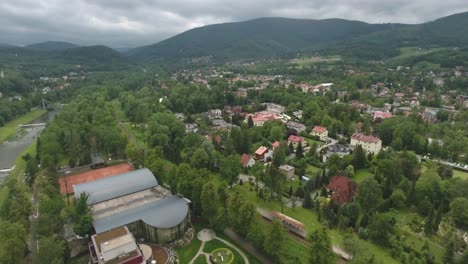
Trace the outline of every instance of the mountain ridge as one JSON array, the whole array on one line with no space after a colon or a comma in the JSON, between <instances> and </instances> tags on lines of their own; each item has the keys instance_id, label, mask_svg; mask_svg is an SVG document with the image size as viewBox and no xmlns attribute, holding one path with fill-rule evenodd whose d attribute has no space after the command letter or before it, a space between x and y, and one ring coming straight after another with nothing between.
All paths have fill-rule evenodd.
<instances>
[{"instance_id":1,"label":"mountain ridge","mask_svg":"<svg viewBox=\"0 0 468 264\"><path fill-rule=\"evenodd\" d=\"M240 58L272 57L312 50L330 50L330 46L337 51L346 51L347 45L351 45L351 50L358 50L362 45L361 53L367 49L375 49L374 54L368 54L370 58L380 58L394 55L398 47L410 45L441 45L445 46L468 45L468 34L459 34L468 30L468 11L440 18L420 24L405 24L393 23L373 24L360 21L331 18L319 20L272 17L258 18L250 20L209 25L188 30L175 36L150 45L135 48L124 54L135 60L151 60L198 57L205 56ZM383 53L381 57L378 53Z\"/></svg>"}]
</instances>

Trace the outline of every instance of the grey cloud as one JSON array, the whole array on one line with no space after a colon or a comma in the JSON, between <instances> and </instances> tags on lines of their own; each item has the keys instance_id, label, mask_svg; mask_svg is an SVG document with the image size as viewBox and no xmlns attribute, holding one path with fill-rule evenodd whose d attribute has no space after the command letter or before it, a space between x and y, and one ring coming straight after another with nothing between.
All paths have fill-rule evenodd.
<instances>
[{"instance_id":1,"label":"grey cloud","mask_svg":"<svg viewBox=\"0 0 468 264\"><path fill-rule=\"evenodd\" d=\"M274 0L145 0L42 0L1 0L0 8L0 43L25 44L49 40L68 41L84 45L102 44L117 47L136 46L154 43L189 29L209 24L245 20L259 17L278 16L313 19L336 18L359 20L374 23L420 23L455 13L468 11L466 0L358 0L298 0L294 1Z\"/></svg>"}]
</instances>

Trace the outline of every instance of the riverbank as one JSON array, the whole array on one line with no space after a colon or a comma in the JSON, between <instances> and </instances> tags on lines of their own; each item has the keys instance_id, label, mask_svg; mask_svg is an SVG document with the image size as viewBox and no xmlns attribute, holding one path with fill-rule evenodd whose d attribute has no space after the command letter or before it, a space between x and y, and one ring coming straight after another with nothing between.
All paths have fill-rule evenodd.
<instances>
[{"instance_id":1,"label":"riverbank","mask_svg":"<svg viewBox=\"0 0 468 264\"><path fill-rule=\"evenodd\" d=\"M24 179L24 173L26 165L26 163L22 158L22 156L26 155L28 152L33 158L36 154L36 142L35 142L29 146L21 155L17 156L16 160L14 162L14 168L9 174L6 178L15 178L19 181L23 181ZM0 188L0 208L2 207L4 202L8 197L9 191L7 186L5 185L1 185Z\"/></svg>"},{"instance_id":2,"label":"riverbank","mask_svg":"<svg viewBox=\"0 0 468 264\"><path fill-rule=\"evenodd\" d=\"M48 110L37 109L33 109L32 111L9 122L4 125L5 126L0 127L0 144L7 140L8 140L16 134L16 131L18 126L23 124L27 124L33 121L48 112L46 111Z\"/></svg>"}]
</instances>

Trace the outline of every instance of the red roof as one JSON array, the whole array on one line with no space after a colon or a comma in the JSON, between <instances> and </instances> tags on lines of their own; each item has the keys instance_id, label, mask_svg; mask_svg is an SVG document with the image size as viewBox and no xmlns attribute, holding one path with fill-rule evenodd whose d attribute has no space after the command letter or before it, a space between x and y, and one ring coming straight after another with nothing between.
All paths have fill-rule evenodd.
<instances>
[{"instance_id":1,"label":"red roof","mask_svg":"<svg viewBox=\"0 0 468 264\"><path fill-rule=\"evenodd\" d=\"M280 142L279 141L275 141L272 145L272 147L274 147L275 148L280 146Z\"/></svg>"},{"instance_id":2,"label":"red roof","mask_svg":"<svg viewBox=\"0 0 468 264\"><path fill-rule=\"evenodd\" d=\"M300 143L298 142L303 142L304 140L304 138L299 136L291 135L290 135L288 139L288 141L296 142Z\"/></svg>"},{"instance_id":3,"label":"red roof","mask_svg":"<svg viewBox=\"0 0 468 264\"><path fill-rule=\"evenodd\" d=\"M332 201L336 203L341 205L342 204L350 202L357 189L357 184L346 177L344 176L335 176L330 179L329 185L328 183L327 189L331 191L332 192L331 197Z\"/></svg>"},{"instance_id":4,"label":"red roof","mask_svg":"<svg viewBox=\"0 0 468 264\"><path fill-rule=\"evenodd\" d=\"M318 133L323 133L327 131L327 128L320 126L314 126L314 128L312 130L313 132Z\"/></svg>"},{"instance_id":5,"label":"red roof","mask_svg":"<svg viewBox=\"0 0 468 264\"><path fill-rule=\"evenodd\" d=\"M300 229L304 229L304 224L288 216L283 214L276 211L271 211L271 214L276 218L280 220L281 222L286 223L293 226L294 227Z\"/></svg>"},{"instance_id":6,"label":"red roof","mask_svg":"<svg viewBox=\"0 0 468 264\"><path fill-rule=\"evenodd\" d=\"M250 155L246 154L244 154L241 156L241 160L240 161L243 167L246 167L248 164L251 158Z\"/></svg>"},{"instance_id":7,"label":"red roof","mask_svg":"<svg viewBox=\"0 0 468 264\"><path fill-rule=\"evenodd\" d=\"M259 155L263 155L268 152L268 148L264 146L259 147L256 151L255 154Z\"/></svg>"},{"instance_id":8,"label":"red roof","mask_svg":"<svg viewBox=\"0 0 468 264\"><path fill-rule=\"evenodd\" d=\"M374 119L380 118L382 119L391 118L393 116L392 113L388 112L376 111L374 113Z\"/></svg>"},{"instance_id":9,"label":"red roof","mask_svg":"<svg viewBox=\"0 0 468 264\"><path fill-rule=\"evenodd\" d=\"M371 143L376 143L380 141L380 139L376 137L372 136L369 135L369 136L359 133L356 133L352 135L352 138L356 140Z\"/></svg>"},{"instance_id":10,"label":"red roof","mask_svg":"<svg viewBox=\"0 0 468 264\"><path fill-rule=\"evenodd\" d=\"M61 194L70 194L74 193L73 185L89 182L108 177L124 173L133 170L133 167L127 163L124 163L117 165L98 169L89 171L83 173L72 175L67 176L59 178L60 190Z\"/></svg>"}]
</instances>

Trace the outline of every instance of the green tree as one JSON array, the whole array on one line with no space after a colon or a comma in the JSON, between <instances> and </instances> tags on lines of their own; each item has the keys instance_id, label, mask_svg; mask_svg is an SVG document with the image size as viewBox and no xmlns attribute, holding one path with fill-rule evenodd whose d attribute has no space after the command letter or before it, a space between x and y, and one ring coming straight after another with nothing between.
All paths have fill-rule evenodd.
<instances>
[{"instance_id":1,"label":"green tree","mask_svg":"<svg viewBox=\"0 0 468 264\"><path fill-rule=\"evenodd\" d=\"M60 264L65 262L65 252L66 246L65 241L61 240L55 235L49 237L44 237L40 238L38 243L39 247L37 258L37 264Z\"/></svg>"},{"instance_id":2,"label":"green tree","mask_svg":"<svg viewBox=\"0 0 468 264\"><path fill-rule=\"evenodd\" d=\"M368 227L368 232L370 240L371 239L377 243L384 246L390 246L391 237L394 232L395 218L389 213L377 213L372 217L371 222Z\"/></svg>"},{"instance_id":3,"label":"green tree","mask_svg":"<svg viewBox=\"0 0 468 264\"><path fill-rule=\"evenodd\" d=\"M376 180L371 177L368 177L363 180L359 186L359 190L358 192L357 199L361 206L364 210L366 212L373 208L375 208L382 200L382 191L379 184Z\"/></svg>"},{"instance_id":4,"label":"green tree","mask_svg":"<svg viewBox=\"0 0 468 264\"><path fill-rule=\"evenodd\" d=\"M221 175L231 183L235 183L238 177L238 176L242 169L239 161L240 159L239 155L237 155L233 154L226 157L222 162L222 163L220 167L220 171Z\"/></svg>"},{"instance_id":5,"label":"green tree","mask_svg":"<svg viewBox=\"0 0 468 264\"><path fill-rule=\"evenodd\" d=\"M263 247L265 239L266 234L265 234L263 226L257 221L254 221L250 226L247 235L247 240L251 242L257 249L263 250Z\"/></svg>"},{"instance_id":6,"label":"green tree","mask_svg":"<svg viewBox=\"0 0 468 264\"><path fill-rule=\"evenodd\" d=\"M25 252L27 248L26 239L27 234L25 228L19 223L13 223L6 221L0 220L0 263L6 263L11 264L24 263L24 258Z\"/></svg>"},{"instance_id":7,"label":"green tree","mask_svg":"<svg viewBox=\"0 0 468 264\"><path fill-rule=\"evenodd\" d=\"M247 123L249 128L252 128L254 125L253 121L252 116L249 116L248 119Z\"/></svg>"},{"instance_id":8,"label":"green tree","mask_svg":"<svg viewBox=\"0 0 468 264\"><path fill-rule=\"evenodd\" d=\"M445 252L442 258L444 264L454 264L455 262L454 258L455 252L455 244L453 239L449 239L451 240L446 244L445 251Z\"/></svg>"},{"instance_id":9,"label":"green tree","mask_svg":"<svg viewBox=\"0 0 468 264\"><path fill-rule=\"evenodd\" d=\"M279 147L274 150L273 160L272 161L274 166L278 167L286 163L286 156L284 151L283 148Z\"/></svg>"},{"instance_id":10,"label":"green tree","mask_svg":"<svg viewBox=\"0 0 468 264\"><path fill-rule=\"evenodd\" d=\"M366 155L361 145L358 145L355 149L353 153L352 165L353 165L355 169L359 169L358 170L366 167L367 162Z\"/></svg>"},{"instance_id":11,"label":"green tree","mask_svg":"<svg viewBox=\"0 0 468 264\"><path fill-rule=\"evenodd\" d=\"M209 224L212 228L216 227L217 219L219 213L220 207L218 203L218 196L213 183L209 182L202 186L204 187L203 188L201 193L200 202L201 200L202 215L203 217L208 220Z\"/></svg>"},{"instance_id":12,"label":"green tree","mask_svg":"<svg viewBox=\"0 0 468 264\"><path fill-rule=\"evenodd\" d=\"M310 243L310 250L309 263L314 264L325 264L334 263L335 259L334 253L333 253L330 239L325 229L318 229L313 231L309 239Z\"/></svg>"},{"instance_id":13,"label":"green tree","mask_svg":"<svg viewBox=\"0 0 468 264\"><path fill-rule=\"evenodd\" d=\"M309 191L305 191L304 198L302 205L305 208L309 209L313 207L313 202L311 198L311 195Z\"/></svg>"},{"instance_id":14,"label":"green tree","mask_svg":"<svg viewBox=\"0 0 468 264\"><path fill-rule=\"evenodd\" d=\"M75 206L74 223L74 232L78 235L82 237L84 237L89 234L90 230L91 231L93 219L91 214L91 210L87 203L89 196L89 195L85 193L81 193L80 196L76 202Z\"/></svg>"},{"instance_id":15,"label":"green tree","mask_svg":"<svg viewBox=\"0 0 468 264\"><path fill-rule=\"evenodd\" d=\"M296 158L300 159L301 158L303 157L303 148L301 143L299 143L296 149Z\"/></svg>"},{"instance_id":16,"label":"green tree","mask_svg":"<svg viewBox=\"0 0 468 264\"><path fill-rule=\"evenodd\" d=\"M350 177L350 178L354 177L355 173L355 171L353 165L348 165L346 168L345 173L346 171L346 176Z\"/></svg>"},{"instance_id":17,"label":"green tree","mask_svg":"<svg viewBox=\"0 0 468 264\"><path fill-rule=\"evenodd\" d=\"M434 234L434 227L433 229L435 219L434 218L434 211L433 207L430 211L428 216L426 217L424 225L424 230L425 234L429 236Z\"/></svg>"},{"instance_id":18,"label":"green tree","mask_svg":"<svg viewBox=\"0 0 468 264\"><path fill-rule=\"evenodd\" d=\"M284 243L286 239L286 233L285 229L280 221L276 220L273 220L270 229L266 234L263 247L266 253L272 257L277 259L278 258L282 256L284 251Z\"/></svg>"},{"instance_id":19,"label":"green tree","mask_svg":"<svg viewBox=\"0 0 468 264\"><path fill-rule=\"evenodd\" d=\"M467 199L463 197L459 197L455 199L450 203L450 214L454 221L458 226L464 227L468 226L468 199Z\"/></svg>"}]
</instances>

